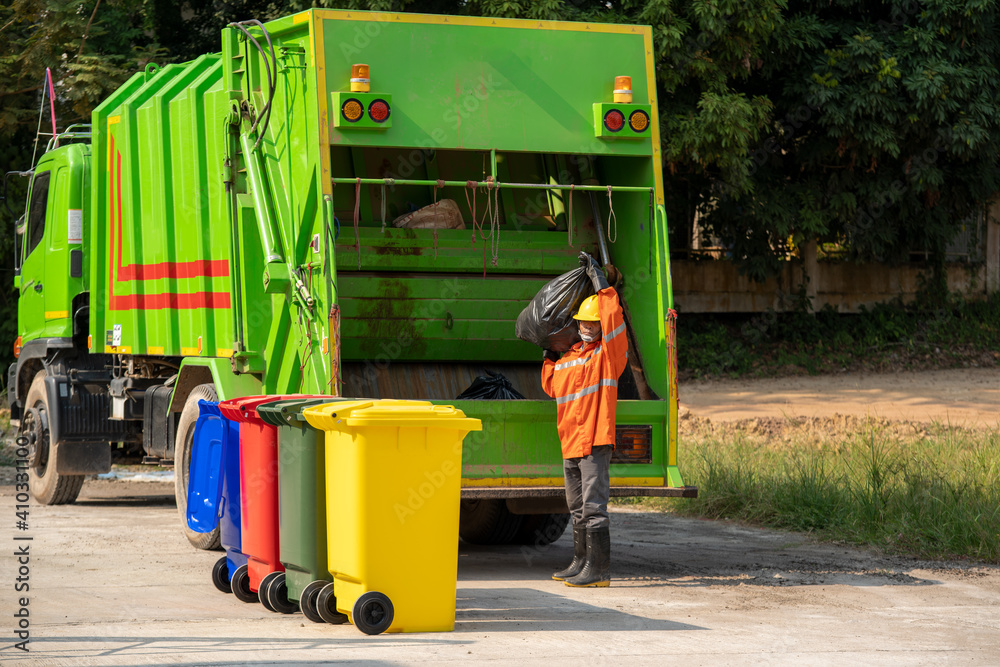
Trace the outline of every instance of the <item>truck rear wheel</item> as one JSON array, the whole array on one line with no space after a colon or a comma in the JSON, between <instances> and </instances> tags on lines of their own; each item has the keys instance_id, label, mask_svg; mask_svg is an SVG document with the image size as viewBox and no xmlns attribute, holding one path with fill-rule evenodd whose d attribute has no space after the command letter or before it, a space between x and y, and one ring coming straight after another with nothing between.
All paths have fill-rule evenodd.
<instances>
[{"instance_id":1,"label":"truck rear wheel","mask_svg":"<svg viewBox=\"0 0 1000 667\"><path fill-rule=\"evenodd\" d=\"M185 402L177 427L175 445L175 498L185 535L192 546L204 550L212 550L220 547L220 532L218 526L210 533L199 533L190 529L187 524L187 507L188 485L194 430L200 410L198 400L217 401L218 397L212 384L204 384L194 387Z\"/></svg>"},{"instance_id":2,"label":"truck rear wheel","mask_svg":"<svg viewBox=\"0 0 1000 667\"><path fill-rule=\"evenodd\" d=\"M35 450L34 465L29 467L29 483L32 496L43 505L69 504L75 501L81 491L85 476L60 474L56 472L56 450L51 446L48 425L49 408L44 387L45 371L39 371L35 376L30 386L25 402L24 416L21 425L21 434L34 441Z\"/></svg>"},{"instance_id":3,"label":"truck rear wheel","mask_svg":"<svg viewBox=\"0 0 1000 667\"><path fill-rule=\"evenodd\" d=\"M513 543L540 546L546 546L557 540L564 532L570 520L570 514L530 514L522 516L523 520L521 527L513 539Z\"/></svg>"},{"instance_id":4,"label":"truck rear wheel","mask_svg":"<svg viewBox=\"0 0 1000 667\"><path fill-rule=\"evenodd\" d=\"M504 499L470 499L461 501L459 535L465 542L478 545L495 545L511 543L522 525L523 517L510 512Z\"/></svg>"}]
</instances>

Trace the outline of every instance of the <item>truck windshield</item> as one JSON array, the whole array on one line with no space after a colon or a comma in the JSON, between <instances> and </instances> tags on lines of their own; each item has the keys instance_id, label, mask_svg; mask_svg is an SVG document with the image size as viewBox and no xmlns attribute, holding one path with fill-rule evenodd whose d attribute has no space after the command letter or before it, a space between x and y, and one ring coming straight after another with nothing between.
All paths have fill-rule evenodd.
<instances>
[{"instance_id":1,"label":"truck windshield","mask_svg":"<svg viewBox=\"0 0 1000 667\"><path fill-rule=\"evenodd\" d=\"M49 186L50 172L45 172L37 175L34 179L30 202L30 207L27 222L27 246L26 255L30 254L38 245L43 237L47 205L47 201Z\"/></svg>"}]
</instances>

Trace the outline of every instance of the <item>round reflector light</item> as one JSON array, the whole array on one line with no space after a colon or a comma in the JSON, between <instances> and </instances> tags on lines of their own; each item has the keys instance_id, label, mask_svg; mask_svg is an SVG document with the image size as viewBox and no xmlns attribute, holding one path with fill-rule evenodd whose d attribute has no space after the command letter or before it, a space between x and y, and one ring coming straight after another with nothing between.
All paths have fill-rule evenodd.
<instances>
[{"instance_id":1,"label":"round reflector light","mask_svg":"<svg viewBox=\"0 0 1000 667\"><path fill-rule=\"evenodd\" d=\"M618 109L612 109L605 114L604 119L604 124L607 129L612 132L617 132L621 130L624 125L625 120L623 115Z\"/></svg>"},{"instance_id":2,"label":"round reflector light","mask_svg":"<svg viewBox=\"0 0 1000 667\"><path fill-rule=\"evenodd\" d=\"M347 100L346 100L342 106L342 114L344 118L350 122L356 122L362 118L364 111L364 106L356 99L352 98Z\"/></svg>"},{"instance_id":3,"label":"round reflector light","mask_svg":"<svg viewBox=\"0 0 1000 667\"><path fill-rule=\"evenodd\" d=\"M629 116L629 125L635 132L640 133L646 130L649 124L649 117L643 110L636 110Z\"/></svg>"},{"instance_id":4,"label":"round reflector light","mask_svg":"<svg viewBox=\"0 0 1000 667\"><path fill-rule=\"evenodd\" d=\"M13 347L13 353L15 358L18 358L21 352L22 348L22 337L18 336L15 340Z\"/></svg>"},{"instance_id":5,"label":"round reflector light","mask_svg":"<svg viewBox=\"0 0 1000 667\"><path fill-rule=\"evenodd\" d=\"M376 122L381 123L386 121L390 114L390 107L383 99L376 99L369 105L368 112L371 119Z\"/></svg>"}]
</instances>

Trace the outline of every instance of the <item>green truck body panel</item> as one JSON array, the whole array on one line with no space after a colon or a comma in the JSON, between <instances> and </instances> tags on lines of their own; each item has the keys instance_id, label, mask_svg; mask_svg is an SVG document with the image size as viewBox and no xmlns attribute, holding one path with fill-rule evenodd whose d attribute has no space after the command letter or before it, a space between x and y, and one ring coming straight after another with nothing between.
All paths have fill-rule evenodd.
<instances>
[{"instance_id":1,"label":"green truck body panel","mask_svg":"<svg viewBox=\"0 0 1000 667\"><path fill-rule=\"evenodd\" d=\"M514 319L544 282L575 267L581 249L598 255L598 224L604 227L612 262L626 279L622 288L651 400L621 400L617 423L653 426L651 463L614 465L612 474L624 484L681 484L676 458L676 378L670 373L668 311L672 307L650 27L312 10L267 23L277 68L270 84L262 55L233 28L223 31L221 53L138 73L94 111L92 145L74 146L55 160L77 173L81 202L68 193L65 200L84 209L85 277L52 290L52 298L66 304L79 292L90 292L90 352L183 359L183 368L209 367L222 396L236 392L365 394L452 402L486 423L466 454L467 484L560 484L561 460L553 402L539 395L540 349L514 337ZM612 106L612 84L618 75L631 75L635 105L651 112L650 130L628 140L603 135L594 105ZM525 385L526 401L453 401L456 391L441 378L463 378L485 367L506 368ZM340 118L354 63L369 64L372 90L354 97L389 102L392 123L355 125ZM457 203L466 229L405 229L392 226L393 219L446 198ZM67 321L41 321L27 310L34 291L21 285L23 337L66 335ZM21 274L65 275L63 246L51 246L42 266ZM412 371L421 380L408 385L403 375ZM265 50L262 31L250 29Z\"/></svg>"}]
</instances>

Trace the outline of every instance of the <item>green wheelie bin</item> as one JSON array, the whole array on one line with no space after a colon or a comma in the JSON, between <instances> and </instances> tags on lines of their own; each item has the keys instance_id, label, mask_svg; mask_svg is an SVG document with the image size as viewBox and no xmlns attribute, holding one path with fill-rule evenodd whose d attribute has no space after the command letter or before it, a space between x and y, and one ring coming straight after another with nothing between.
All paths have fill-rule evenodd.
<instances>
[{"instance_id":1,"label":"green wheelie bin","mask_svg":"<svg viewBox=\"0 0 1000 667\"><path fill-rule=\"evenodd\" d=\"M258 406L257 413L263 421L277 428L278 451L279 529L280 559L286 570L269 582L266 594L272 605L279 611L297 601L302 612L309 620L318 623L346 623L347 615L338 614L336 618L322 618L315 607L318 592L333 579L328 569L325 470L325 449L323 433L311 427L301 415L303 409L330 403L342 399L304 397L273 402Z\"/></svg>"}]
</instances>

